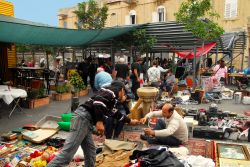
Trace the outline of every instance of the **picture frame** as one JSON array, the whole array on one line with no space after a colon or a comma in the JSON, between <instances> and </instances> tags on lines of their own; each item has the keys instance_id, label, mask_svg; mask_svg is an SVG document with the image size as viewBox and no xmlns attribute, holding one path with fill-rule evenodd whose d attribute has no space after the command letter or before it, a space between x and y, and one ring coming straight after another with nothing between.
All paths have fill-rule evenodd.
<instances>
[{"instance_id":1,"label":"picture frame","mask_svg":"<svg viewBox=\"0 0 250 167\"><path fill-rule=\"evenodd\" d=\"M248 158L244 148L242 145L230 144L224 144L218 143L217 145L217 149L218 157L221 158L231 159L244 160L248 160Z\"/></svg>"}]
</instances>

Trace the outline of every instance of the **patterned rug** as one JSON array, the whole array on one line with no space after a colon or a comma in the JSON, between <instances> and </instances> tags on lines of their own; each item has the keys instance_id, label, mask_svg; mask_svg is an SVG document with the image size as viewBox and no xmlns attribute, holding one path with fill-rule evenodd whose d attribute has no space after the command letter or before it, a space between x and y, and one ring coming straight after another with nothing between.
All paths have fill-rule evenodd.
<instances>
[{"instance_id":1,"label":"patterned rug","mask_svg":"<svg viewBox=\"0 0 250 167\"><path fill-rule=\"evenodd\" d=\"M190 155L200 155L215 160L215 153L214 148L215 142L211 140L210 141L202 139L198 139L192 138L193 139L189 139L189 141L184 146L188 148ZM134 141L139 142L137 141L142 141L140 138L140 134L143 134L143 130L139 129L124 128L126 129L123 131L122 132L117 140L130 141ZM93 138L96 145L97 145L104 142L105 138L104 136L100 137L100 136L93 135ZM68 167L84 166L83 165L85 164L82 162L76 162L72 161Z\"/></svg>"},{"instance_id":2,"label":"patterned rug","mask_svg":"<svg viewBox=\"0 0 250 167\"><path fill-rule=\"evenodd\" d=\"M183 145L186 147L187 147L190 153L190 155L200 155L209 158L213 159L215 158L214 151L214 142L213 140L209 140L192 138L188 140L187 144ZM120 135L118 140L129 141L142 141L140 138L140 134L144 133L141 131L133 131L135 132L127 131L123 131ZM94 138L95 142L100 143L104 142L105 138L106 137L100 137L94 136Z\"/></svg>"},{"instance_id":3,"label":"patterned rug","mask_svg":"<svg viewBox=\"0 0 250 167\"><path fill-rule=\"evenodd\" d=\"M191 138L193 139L189 139L188 143L185 145L188 149L191 155L199 155L209 158L214 159L215 157L214 145L214 141L212 140L199 139Z\"/></svg>"},{"instance_id":4,"label":"patterned rug","mask_svg":"<svg viewBox=\"0 0 250 167\"><path fill-rule=\"evenodd\" d=\"M214 146L214 142L213 140L209 140L201 139L191 138L184 146L188 148L190 155L200 155L209 158L214 159L215 157ZM123 131L120 135L118 140L129 141L142 141L140 138L140 134L144 134L143 133L142 131ZM93 136L96 143L103 143L105 139L105 137L101 137Z\"/></svg>"}]
</instances>

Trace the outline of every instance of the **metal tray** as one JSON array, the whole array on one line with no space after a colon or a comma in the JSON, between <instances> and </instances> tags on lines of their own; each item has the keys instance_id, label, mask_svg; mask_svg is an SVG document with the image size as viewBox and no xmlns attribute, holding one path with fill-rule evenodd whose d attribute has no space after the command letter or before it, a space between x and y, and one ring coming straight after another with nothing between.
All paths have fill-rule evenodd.
<instances>
[{"instance_id":1,"label":"metal tray","mask_svg":"<svg viewBox=\"0 0 250 167\"><path fill-rule=\"evenodd\" d=\"M53 116L49 115L46 115L46 116L42 118L39 122L36 123L36 125L38 128L47 129L58 129L59 125L56 123L62 121L60 117Z\"/></svg>"}]
</instances>

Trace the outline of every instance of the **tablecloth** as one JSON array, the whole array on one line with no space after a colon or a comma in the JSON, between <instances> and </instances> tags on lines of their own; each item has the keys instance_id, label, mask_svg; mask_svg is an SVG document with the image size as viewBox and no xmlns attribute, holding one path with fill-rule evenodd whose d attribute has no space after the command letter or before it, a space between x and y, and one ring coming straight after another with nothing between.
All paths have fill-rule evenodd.
<instances>
[{"instance_id":1,"label":"tablecloth","mask_svg":"<svg viewBox=\"0 0 250 167\"><path fill-rule=\"evenodd\" d=\"M20 89L12 88L11 86L10 90L9 90L7 85L0 85L0 99L3 99L4 102L9 105L15 98L20 98L18 97L25 98L27 97L27 93L26 91L22 89Z\"/></svg>"}]
</instances>

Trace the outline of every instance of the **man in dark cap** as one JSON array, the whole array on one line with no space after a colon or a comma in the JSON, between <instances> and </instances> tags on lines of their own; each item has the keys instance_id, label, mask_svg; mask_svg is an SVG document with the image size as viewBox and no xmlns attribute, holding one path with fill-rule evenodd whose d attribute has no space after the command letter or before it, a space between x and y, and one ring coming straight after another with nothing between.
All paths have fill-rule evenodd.
<instances>
[{"instance_id":1,"label":"man in dark cap","mask_svg":"<svg viewBox=\"0 0 250 167\"><path fill-rule=\"evenodd\" d=\"M78 148L81 144L84 154L85 160L85 167L95 167L95 162L96 152L94 143L92 137L92 133L94 128L93 125L95 125L96 131L97 134L102 135L104 134L104 127L103 122L105 118L111 116L123 121L134 125L140 123L136 120L131 120L126 116L117 111L114 107L118 100L122 100L125 95L125 86L121 81L116 81L112 83L110 87L100 89L96 94L83 104L79 106L77 110L73 113L75 114L74 121L72 122L70 135L59 154L46 166L49 167L54 167L65 166L70 163L70 162Z\"/></svg>"}]
</instances>

